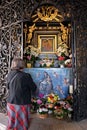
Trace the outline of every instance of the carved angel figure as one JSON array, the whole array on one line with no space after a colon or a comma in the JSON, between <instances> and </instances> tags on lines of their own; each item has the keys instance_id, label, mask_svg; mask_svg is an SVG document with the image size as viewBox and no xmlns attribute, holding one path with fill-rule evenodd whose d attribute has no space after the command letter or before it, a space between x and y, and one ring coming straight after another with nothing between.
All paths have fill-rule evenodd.
<instances>
[{"instance_id":1,"label":"carved angel figure","mask_svg":"<svg viewBox=\"0 0 87 130\"><path fill-rule=\"evenodd\" d=\"M33 32L36 28L35 24L33 24L33 25L29 27L29 32L27 36L27 41L29 44L32 38L32 34Z\"/></svg>"}]
</instances>

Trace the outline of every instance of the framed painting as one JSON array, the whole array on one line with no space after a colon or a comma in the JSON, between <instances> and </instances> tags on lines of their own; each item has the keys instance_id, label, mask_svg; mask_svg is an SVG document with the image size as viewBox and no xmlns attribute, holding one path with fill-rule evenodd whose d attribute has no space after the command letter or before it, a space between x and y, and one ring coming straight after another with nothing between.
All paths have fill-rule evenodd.
<instances>
[{"instance_id":1,"label":"framed painting","mask_svg":"<svg viewBox=\"0 0 87 130\"><path fill-rule=\"evenodd\" d=\"M57 36L55 35L38 35L38 46L40 49L40 53L55 53L55 52L57 45Z\"/></svg>"}]
</instances>

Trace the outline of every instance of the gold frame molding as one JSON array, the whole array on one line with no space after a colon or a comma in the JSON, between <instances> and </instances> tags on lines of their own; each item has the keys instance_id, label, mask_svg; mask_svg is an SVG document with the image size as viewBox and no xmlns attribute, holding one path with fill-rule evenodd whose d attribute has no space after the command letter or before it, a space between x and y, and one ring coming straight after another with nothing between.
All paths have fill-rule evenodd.
<instances>
[{"instance_id":1,"label":"gold frame molding","mask_svg":"<svg viewBox=\"0 0 87 130\"><path fill-rule=\"evenodd\" d=\"M40 49L40 53L55 53L57 48L57 35L38 35L38 48ZM44 47L44 48L43 49L43 47Z\"/></svg>"}]
</instances>

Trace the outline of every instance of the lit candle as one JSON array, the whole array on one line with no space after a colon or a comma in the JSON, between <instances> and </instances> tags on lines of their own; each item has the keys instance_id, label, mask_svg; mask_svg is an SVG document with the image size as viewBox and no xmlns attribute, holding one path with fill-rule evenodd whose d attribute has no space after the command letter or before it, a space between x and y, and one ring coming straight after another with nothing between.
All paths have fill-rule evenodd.
<instances>
[{"instance_id":1,"label":"lit candle","mask_svg":"<svg viewBox=\"0 0 87 130\"><path fill-rule=\"evenodd\" d=\"M70 85L69 88L69 93L72 94L73 92L73 85Z\"/></svg>"}]
</instances>

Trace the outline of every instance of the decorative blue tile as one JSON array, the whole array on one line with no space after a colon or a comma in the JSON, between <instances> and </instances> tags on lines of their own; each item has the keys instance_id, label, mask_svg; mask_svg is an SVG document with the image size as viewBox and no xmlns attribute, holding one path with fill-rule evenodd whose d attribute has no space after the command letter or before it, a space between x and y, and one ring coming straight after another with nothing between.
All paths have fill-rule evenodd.
<instances>
[{"instance_id":1,"label":"decorative blue tile","mask_svg":"<svg viewBox=\"0 0 87 130\"><path fill-rule=\"evenodd\" d=\"M32 77L38 88L37 95L40 93L42 93L46 96L48 94L52 92L58 94L60 98L61 99L66 98L68 95L69 85L72 84L72 69L70 68L28 68L30 69L26 68L25 67L24 71L31 74Z\"/></svg>"}]
</instances>

